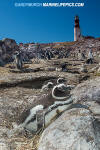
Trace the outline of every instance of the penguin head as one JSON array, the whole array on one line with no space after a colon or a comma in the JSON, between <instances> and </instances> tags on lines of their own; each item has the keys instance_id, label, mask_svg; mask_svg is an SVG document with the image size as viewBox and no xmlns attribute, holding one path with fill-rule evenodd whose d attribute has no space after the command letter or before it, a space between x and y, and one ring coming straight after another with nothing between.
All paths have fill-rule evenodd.
<instances>
[{"instance_id":1,"label":"penguin head","mask_svg":"<svg viewBox=\"0 0 100 150\"><path fill-rule=\"evenodd\" d=\"M49 87L47 88L52 88L53 87L53 83L52 82L48 82L47 86Z\"/></svg>"},{"instance_id":2,"label":"penguin head","mask_svg":"<svg viewBox=\"0 0 100 150\"><path fill-rule=\"evenodd\" d=\"M62 78L58 78L57 80L57 84L61 84L66 82L66 79Z\"/></svg>"},{"instance_id":3,"label":"penguin head","mask_svg":"<svg viewBox=\"0 0 100 150\"><path fill-rule=\"evenodd\" d=\"M63 83L60 84L56 86L59 91L64 92L67 90L67 86Z\"/></svg>"},{"instance_id":4,"label":"penguin head","mask_svg":"<svg viewBox=\"0 0 100 150\"><path fill-rule=\"evenodd\" d=\"M62 84L57 85L53 87L52 92L52 96L54 99L58 99L61 100L65 99L68 94L69 94L69 90L68 90L66 85L62 83Z\"/></svg>"}]
</instances>

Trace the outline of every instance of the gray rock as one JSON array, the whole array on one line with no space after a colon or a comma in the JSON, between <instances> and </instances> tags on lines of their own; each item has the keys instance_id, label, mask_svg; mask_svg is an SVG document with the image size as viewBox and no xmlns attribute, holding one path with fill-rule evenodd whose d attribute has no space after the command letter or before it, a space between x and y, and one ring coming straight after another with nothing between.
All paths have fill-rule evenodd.
<instances>
[{"instance_id":1,"label":"gray rock","mask_svg":"<svg viewBox=\"0 0 100 150\"><path fill-rule=\"evenodd\" d=\"M83 63L79 71L85 73L87 73L88 72L85 65Z\"/></svg>"},{"instance_id":2,"label":"gray rock","mask_svg":"<svg viewBox=\"0 0 100 150\"><path fill-rule=\"evenodd\" d=\"M10 146L9 148L8 144L5 139L1 138L3 139L0 138L0 150L10 150Z\"/></svg>"},{"instance_id":3,"label":"gray rock","mask_svg":"<svg viewBox=\"0 0 100 150\"><path fill-rule=\"evenodd\" d=\"M100 66L97 71L99 74L100 72Z\"/></svg>"},{"instance_id":4,"label":"gray rock","mask_svg":"<svg viewBox=\"0 0 100 150\"><path fill-rule=\"evenodd\" d=\"M81 108L74 108L74 109L67 111L59 118L48 127L43 133L40 139L39 146L38 150L99 150L100 148L100 141L98 141L100 134L100 130L97 125L97 123L94 123L93 121L93 117L89 110ZM95 129L96 127L97 126L97 129Z\"/></svg>"},{"instance_id":5,"label":"gray rock","mask_svg":"<svg viewBox=\"0 0 100 150\"><path fill-rule=\"evenodd\" d=\"M6 38L0 41L0 56L3 61L5 64L11 61L12 61L12 57L15 51L19 49L19 48L15 40L7 38Z\"/></svg>"},{"instance_id":6,"label":"gray rock","mask_svg":"<svg viewBox=\"0 0 100 150\"><path fill-rule=\"evenodd\" d=\"M100 102L100 77L99 77L86 81L85 82L78 85L77 86L71 93L72 94L74 99L74 103L82 103L82 104L88 101L92 101L91 102L93 101Z\"/></svg>"},{"instance_id":7,"label":"gray rock","mask_svg":"<svg viewBox=\"0 0 100 150\"><path fill-rule=\"evenodd\" d=\"M1 58L0 60L0 65L2 68L5 64L3 60Z\"/></svg>"},{"instance_id":8,"label":"gray rock","mask_svg":"<svg viewBox=\"0 0 100 150\"><path fill-rule=\"evenodd\" d=\"M17 47L16 46L16 41L12 39L6 38L2 40L6 47L13 48Z\"/></svg>"}]
</instances>

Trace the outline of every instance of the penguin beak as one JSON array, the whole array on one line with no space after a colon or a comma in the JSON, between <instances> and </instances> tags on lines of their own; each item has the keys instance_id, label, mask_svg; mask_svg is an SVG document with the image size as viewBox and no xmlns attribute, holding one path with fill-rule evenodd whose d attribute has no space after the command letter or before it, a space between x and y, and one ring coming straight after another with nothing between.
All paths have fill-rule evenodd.
<instances>
[{"instance_id":1,"label":"penguin beak","mask_svg":"<svg viewBox=\"0 0 100 150\"><path fill-rule=\"evenodd\" d=\"M68 90L68 88L69 87L65 86L63 87L64 91Z\"/></svg>"},{"instance_id":2,"label":"penguin beak","mask_svg":"<svg viewBox=\"0 0 100 150\"><path fill-rule=\"evenodd\" d=\"M58 89L62 90L61 91L65 92L67 90L67 86L64 85Z\"/></svg>"}]
</instances>

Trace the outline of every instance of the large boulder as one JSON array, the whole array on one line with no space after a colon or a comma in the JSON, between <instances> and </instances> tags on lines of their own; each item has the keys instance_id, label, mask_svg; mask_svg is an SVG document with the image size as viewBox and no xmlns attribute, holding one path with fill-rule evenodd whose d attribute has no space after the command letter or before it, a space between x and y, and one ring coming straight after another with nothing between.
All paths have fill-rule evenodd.
<instances>
[{"instance_id":1,"label":"large boulder","mask_svg":"<svg viewBox=\"0 0 100 150\"><path fill-rule=\"evenodd\" d=\"M7 38L6 38L0 41L0 55L1 59L4 63L5 64L14 60L13 59L12 57L15 51L17 51L19 48L15 40Z\"/></svg>"},{"instance_id":2,"label":"large boulder","mask_svg":"<svg viewBox=\"0 0 100 150\"><path fill-rule=\"evenodd\" d=\"M2 41L6 47L7 48L9 48L9 50L14 49L16 49L18 47L15 40L7 38L3 39Z\"/></svg>"},{"instance_id":3,"label":"large boulder","mask_svg":"<svg viewBox=\"0 0 100 150\"><path fill-rule=\"evenodd\" d=\"M86 109L82 108L74 108L74 109L67 111L47 128L43 133L40 139L38 150L99 150L100 148L100 139L99 141L100 135L100 129L99 124L97 124L94 120L92 115L90 111Z\"/></svg>"},{"instance_id":4,"label":"large boulder","mask_svg":"<svg viewBox=\"0 0 100 150\"><path fill-rule=\"evenodd\" d=\"M95 101L96 102L100 102L100 77L98 77L93 79L92 79L84 82L78 85L71 93L74 99L74 103L82 103L83 104L84 103L85 104L90 101L90 102Z\"/></svg>"}]
</instances>

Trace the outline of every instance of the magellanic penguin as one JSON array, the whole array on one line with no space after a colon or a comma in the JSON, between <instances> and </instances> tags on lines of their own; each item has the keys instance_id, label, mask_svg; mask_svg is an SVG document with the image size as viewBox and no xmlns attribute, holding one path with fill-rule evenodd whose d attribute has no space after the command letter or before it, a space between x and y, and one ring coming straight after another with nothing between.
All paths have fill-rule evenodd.
<instances>
[{"instance_id":1,"label":"magellanic penguin","mask_svg":"<svg viewBox=\"0 0 100 150\"><path fill-rule=\"evenodd\" d=\"M48 83L43 85L41 91L41 92L46 91L52 88L53 88L54 85L53 82L48 82Z\"/></svg>"},{"instance_id":2,"label":"magellanic penguin","mask_svg":"<svg viewBox=\"0 0 100 150\"><path fill-rule=\"evenodd\" d=\"M64 78L61 77L57 79L57 84L66 83L68 81Z\"/></svg>"},{"instance_id":3,"label":"magellanic penguin","mask_svg":"<svg viewBox=\"0 0 100 150\"><path fill-rule=\"evenodd\" d=\"M41 89L41 92L46 92L53 88L54 86L61 83L65 83L66 81L66 79L59 77L61 78L56 79L52 79L44 82L44 83Z\"/></svg>"},{"instance_id":4,"label":"magellanic penguin","mask_svg":"<svg viewBox=\"0 0 100 150\"><path fill-rule=\"evenodd\" d=\"M48 80L50 81L45 81L45 82L42 87L41 90L41 92L46 91L47 91L52 88L56 85L59 84L67 82L66 81L66 79L59 77L61 78L56 79Z\"/></svg>"},{"instance_id":5,"label":"magellanic penguin","mask_svg":"<svg viewBox=\"0 0 100 150\"><path fill-rule=\"evenodd\" d=\"M37 131L36 112L38 112L36 111L43 110L45 119L45 126L47 126L54 117L57 116L58 112L60 113L67 109L72 103L72 99L70 97L69 99L70 93L70 87L65 86L67 85L61 84L57 84L59 85L54 86L52 90L51 89L51 93L48 93L47 96L46 96L42 98L37 99L32 106L32 107L23 112L19 119L19 125L20 123L19 127L22 127L32 132Z\"/></svg>"}]
</instances>

